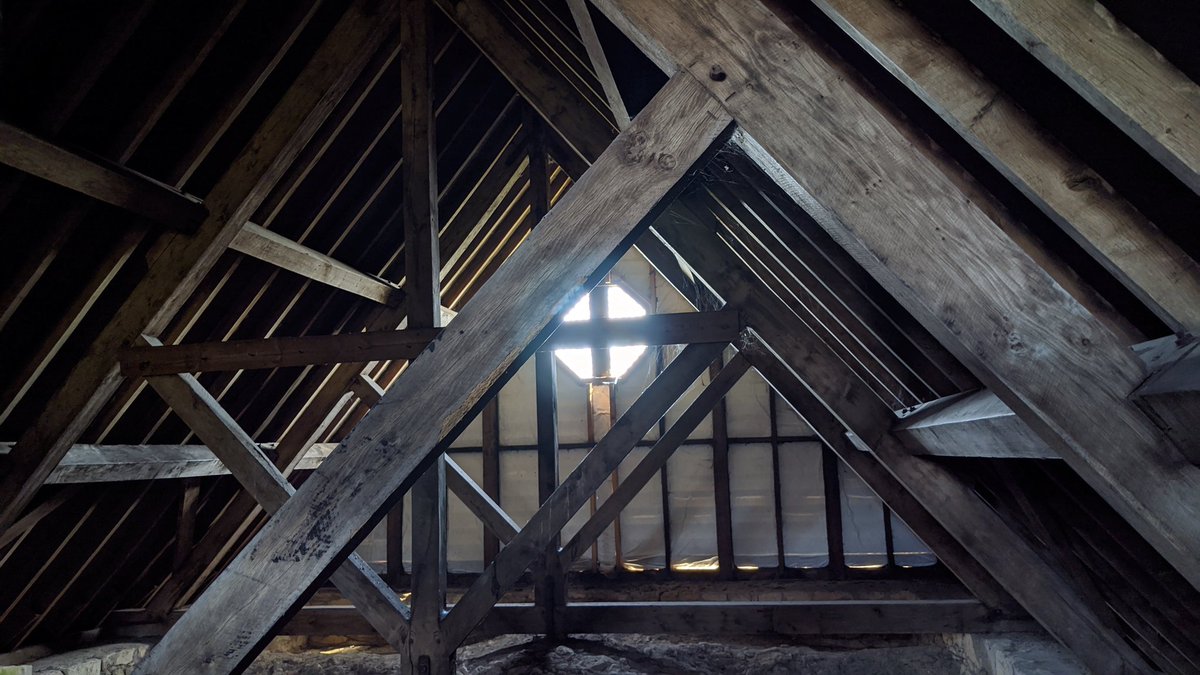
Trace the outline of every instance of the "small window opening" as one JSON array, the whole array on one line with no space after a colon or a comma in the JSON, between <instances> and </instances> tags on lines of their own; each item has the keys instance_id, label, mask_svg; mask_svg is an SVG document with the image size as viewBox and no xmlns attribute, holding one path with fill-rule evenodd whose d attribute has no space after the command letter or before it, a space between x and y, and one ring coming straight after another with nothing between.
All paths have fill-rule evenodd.
<instances>
[{"instance_id":1,"label":"small window opening","mask_svg":"<svg viewBox=\"0 0 1200 675\"><path fill-rule=\"evenodd\" d=\"M629 370L646 349L646 345L627 345L623 346L606 346L595 348L572 348L555 350L556 357L584 382L615 382ZM579 300L564 317L564 322L579 322L600 319L633 318L647 316L647 310L623 288L614 284L604 284ZM607 372L603 372L605 359L607 363ZM595 317L593 313L593 304L597 305ZM596 297L603 292L603 297Z\"/></svg>"}]
</instances>

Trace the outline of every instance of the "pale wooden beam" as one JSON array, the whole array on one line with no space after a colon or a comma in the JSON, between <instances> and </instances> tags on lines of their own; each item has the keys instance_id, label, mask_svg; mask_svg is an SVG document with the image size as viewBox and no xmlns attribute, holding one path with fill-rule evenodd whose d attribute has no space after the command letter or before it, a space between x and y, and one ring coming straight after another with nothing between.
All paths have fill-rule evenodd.
<instances>
[{"instance_id":1,"label":"pale wooden beam","mask_svg":"<svg viewBox=\"0 0 1200 675\"><path fill-rule=\"evenodd\" d=\"M973 4L992 19L1006 33L1194 191L1200 193L1200 129L1196 123L1196 110L1200 108L1200 88L1098 3L1081 0L1047 3L1030 0L972 0Z\"/></svg>"},{"instance_id":2,"label":"pale wooden beam","mask_svg":"<svg viewBox=\"0 0 1200 675\"><path fill-rule=\"evenodd\" d=\"M629 126L630 119L597 33L592 19L587 8L587 0L568 0L567 2L592 66L603 90L610 109L619 130L623 130Z\"/></svg>"},{"instance_id":3,"label":"pale wooden beam","mask_svg":"<svg viewBox=\"0 0 1200 675\"><path fill-rule=\"evenodd\" d=\"M330 336L283 337L174 345L155 347L135 346L122 351L120 357L122 373L129 378L166 374L274 368L308 365L414 359L443 330L438 328L359 332ZM689 344L707 342L727 342L737 337L741 322L735 311L651 315L640 317L562 324L545 343L545 349L585 347L601 341L608 345Z\"/></svg>"},{"instance_id":4,"label":"pale wooden beam","mask_svg":"<svg viewBox=\"0 0 1200 675\"><path fill-rule=\"evenodd\" d=\"M967 189L943 172L936 157L905 134L864 96L844 64L833 60L759 2L702 8L693 0L647 5L624 0L598 0L598 4L647 52L672 71L681 63L740 122L735 142L920 321L1054 449L1194 585L1200 587L1200 472L1126 396L1145 376L1121 338L1070 295L963 192ZM758 35L752 54L738 36Z\"/></svg>"},{"instance_id":5,"label":"pale wooden beam","mask_svg":"<svg viewBox=\"0 0 1200 675\"><path fill-rule=\"evenodd\" d=\"M342 262L248 221L230 243L229 248L312 280L382 304L393 305L403 300L404 294L399 287L373 275L361 272Z\"/></svg>"},{"instance_id":6,"label":"pale wooden beam","mask_svg":"<svg viewBox=\"0 0 1200 675\"><path fill-rule=\"evenodd\" d=\"M0 163L142 216L173 230L192 231L207 217L208 211L199 199L183 193L170 186L119 165L85 157L62 148L0 120Z\"/></svg>"},{"instance_id":7,"label":"pale wooden beam","mask_svg":"<svg viewBox=\"0 0 1200 675\"><path fill-rule=\"evenodd\" d=\"M189 375L168 375L149 378L148 383L225 464L243 487L270 513L278 511L295 491L283 475L263 454L257 445L195 378ZM352 554L333 574L331 579L388 643L403 654L407 648L410 611L358 554Z\"/></svg>"},{"instance_id":8,"label":"pale wooden beam","mask_svg":"<svg viewBox=\"0 0 1200 675\"><path fill-rule=\"evenodd\" d=\"M92 343L89 350L68 375L31 426L19 438L0 486L0 532L18 517L51 472L122 382L115 355L140 335L160 333L282 175L288 165L320 127L387 33L379 26L392 24L396 16L395 0L382 2L356 2L346 11L239 156L206 196L209 214L192 235L173 237Z\"/></svg>"},{"instance_id":9,"label":"pale wooden beam","mask_svg":"<svg viewBox=\"0 0 1200 675\"><path fill-rule=\"evenodd\" d=\"M706 344L689 346L658 376L638 399L613 426L530 519L509 545L499 551L496 558L472 584L452 609L443 625L445 643L456 646L462 642L545 548L548 542L590 498L630 452L634 446L671 407L723 349L723 345Z\"/></svg>"},{"instance_id":10,"label":"pale wooden beam","mask_svg":"<svg viewBox=\"0 0 1200 675\"><path fill-rule=\"evenodd\" d=\"M726 395L749 368L748 362L740 356L736 356L718 372L709 384L686 408L667 431L663 433L638 464L625 475L618 486L577 531L570 541L560 548L560 564L565 569L583 554L652 478L664 467L671 456L720 400Z\"/></svg>"},{"instance_id":11,"label":"pale wooden beam","mask_svg":"<svg viewBox=\"0 0 1200 675\"><path fill-rule=\"evenodd\" d=\"M444 460L446 464L446 485L501 543L506 544L514 538L521 528L499 505L494 499L490 496L453 460L447 456Z\"/></svg>"},{"instance_id":12,"label":"pale wooden beam","mask_svg":"<svg viewBox=\"0 0 1200 675\"><path fill-rule=\"evenodd\" d=\"M1166 237L1149 220L1064 147L1052 141L1050 135L1010 97L973 67L963 56L931 33L910 13L889 0L820 0L816 5L883 66L933 110L1037 206L1174 330L1197 330L1200 325L1200 267ZM1072 0L1041 11L1073 14L1078 4ZM1096 51L1108 58L1111 52L1108 46ZM1162 64L1161 57L1153 56L1156 68ZM1200 105L1199 94L1193 100L1193 107ZM1085 12L1094 16L1094 3Z\"/></svg>"},{"instance_id":13,"label":"pale wooden beam","mask_svg":"<svg viewBox=\"0 0 1200 675\"><path fill-rule=\"evenodd\" d=\"M989 390L981 390L950 397L929 403L899 420L893 428L893 433L918 454L961 457L1059 459L1059 454L1051 447Z\"/></svg>"},{"instance_id":14,"label":"pale wooden beam","mask_svg":"<svg viewBox=\"0 0 1200 675\"><path fill-rule=\"evenodd\" d=\"M687 173L725 132L730 120L692 81L678 80L668 84L600 158L457 317L458 329L448 331L412 365L376 408L349 434L337 463L327 463L302 485L295 498L273 517L142 662L147 672L197 669L230 670L249 661L275 625L300 602L305 590L332 565L363 526L431 460L438 443L474 409L493 383L538 339L545 339L551 319L597 282L633 240L642 222L653 216ZM316 538L309 512L316 503L324 515ZM230 601L245 609L232 616L225 609ZM269 551L290 552L274 560Z\"/></svg>"}]
</instances>

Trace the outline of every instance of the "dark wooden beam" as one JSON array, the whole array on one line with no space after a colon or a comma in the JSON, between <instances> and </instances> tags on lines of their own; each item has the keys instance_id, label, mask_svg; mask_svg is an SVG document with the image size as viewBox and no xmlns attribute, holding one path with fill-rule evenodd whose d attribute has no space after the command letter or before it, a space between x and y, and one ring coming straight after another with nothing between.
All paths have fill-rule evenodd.
<instances>
[{"instance_id":1,"label":"dark wooden beam","mask_svg":"<svg viewBox=\"0 0 1200 675\"><path fill-rule=\"evenodd\" d=\"M1016 412L1185 576L1200 588L1200 472L1126 396L1143 378L1142 366L1094 308L1085 308L999 227L1002 216L984 210L971 195L972 188L945 170L943 160L877 107L846 65L834 59L808 35L794 30L759 2L711 7L695 0L647 5L624 0L598 0L598 5L657 63L674 73L680 64L740 122L734 142L805 209L992 391ZM738 36L759 35L752 50Z\"/></svg>"},{"instance_id":2,"label":"dark wooden beam","mask_svg":"<svg viewBox=\"0 0 1200 675\"><path fill-rule=\"evenodd\" d=\"M1068 150L1051 140L1051 135L959 53L928 30L909 12L888 0L822 0L816 5L905 86L921 99L1023 193L1174 330L1200 330L1200 268L1146 218ZM1057 10L1069 14L1070 7Z\"/></svg>"},{"instance_id":3,"label":"dark wooden beam","mask_svg":"<svg viewBox=\"0 0 1200 675\"><path fill-rule=\"evenodd\" d=\"M829 558L828 568L833 579L844 578L846 571L845 559L839 457L826 445L822 443L821 460L827 545Z\"/></svg>"},{"instance_id":4,"label":"dark wooden beam","mask_svg":"<svg viewBox=\"0 0 1200 675\"><path fill-rule=\"evenodd\" d=\"M0 163L142 216L170 229L186 232L193 231L209 214L200 200L127 168L97 159L88 158L55 145L7 123L0 121Z\"/></svg>"},{"instance_id":5,"label":"dark wooden beam","mask_svg":"<svg viewBox=\"0 0 1200 675\"><path fill-rule=\"evenodd\" d=\"M120 358L122 373L130 378L167 374L275 368L308 365L413 359L444 330L438 328L371 331L328 336L285 337L185 344L156 347L135 346L122 351ZM545 343L545 349L554 349L591 346L598 341L608 345L637 344L686 344L708 342L727 342L737 337L741 322L735 311L649 315L645 317L604 320L562 324Z\"/></svg>"},{"instance_id":6,"label":"dark wooden beam","mask_svg":"<svg viewBox=\"0 0 1200 675\"><path fill-rule=\"evenodd\" d=\"M268 523L149 654L142 666L149 671L187 670L209 663L209 669L231 670L253 658L274 626L304 599L305 590L344 553L367 523L432 460L442 438L457 427L510 365L550 332L552 319L601 279L688 173L728 128L729 119L692 81L678 80L665 87L571 190L456 318L457 329L444 332L412 365L381 402L346 438L336 463L326 463ZM318 503L325 517L316 538L308 510ZM224 609L230 601L246 609L231 616ZM273 561L270 551L290 553Z\"/></svg>"},{"instance_id":7,"label":"dark wooden beam","mask_svg":"<svg viewBox=\"0 0 1200 675\"><path fill-rule=\"evenodd\" d=\"M50 473L122 383L115 356L122 348L132 344L140 334L159 334L282 176L285 169L318 130L388 32L379 27L392 24L397 16L395 0L382 2L356 2L351 5L228 170L207 194L208 215L191 236L172 238L92 343L87 355L77 363L36 418L36 422L19 437L0 485L0 533L19 517Z\"/></svg>"},{"instance_id":8,"label":"dark wooden beam","mask_svg":"<svg viewBox=\"0 0 1200 675\"><path fill-rule=\"evenodd\" d=\"M1200 382L1200 341L1194 336L1172 337L1159 341L1158 349L1143 355L1151 375L1131 394L1131 399L1158 423L1193 464L1200 464Z\"/></svg>"},{"instance_id":9,"label":"dark wooden beam","mask_svg":"<svg viewBox=\"0 0 1200 675\"><path fill-rule=\"evenodd\" d=\"M732 505L728 433L724 397L711 407L713 431L713 453L712 457L715 515L716 537L718 556L718 578L729 579L734 578L736 567L734 558ZM715 378L721 371L721 365L715 362L710 367L710 377Z\"/></svg>"},{"instance_id":10,"label":"dark wooden beam","mask_svg":"<svg viewBox=\"0 0 1200 675\"><path fill-rule=\"evenodd\" d=\"M487 530L502 543L508 544L521 528L499 505L495 500L466 473L464 469L447 456L444 460L446 464L446 485L483 524Z\"/></svg>"},{"instance_id":11,"label":"dark wooden beam","mask_svg":"<svg viewBox=\"0 0 1200 675\"><path fill-rule=\"evenodd\" d=\"M373 275L363 273L335 259L252 223L246 223L241 230L230 243L230 248L237 251L317 282L384 304L394 305L403 300L404 296L399 287Z\"/></svg>"},{"instance_id":12,"label":"dark wooden beam","mask_svg":"<svg viewBox=\"0 0 1200 675\"><path fill-rule=\"evenodd\" d=\"M667 411L720 353L724 345L689 345L646 390L554 492L511 543L497 554L496 558L472 584L455 606L444 623L444 641L457 646L516 582L547 544L617 468L634 446Z\"/></svg>"},{"instance_id":13,"label":"dark wooden beam","mask_svg":"<svg viewBox=\"0 0 1200 675\"><path fill-rule=\"evenodd\" d=\"M482 489L489 499L500 502L500 429L498 397L488 401L481 414L481 455ZM485 565L490 564L499 550L500 542L494 534L485 530L483 542L483 561Z\"/></svg>"},{"instance_id":14,"label":"dark wooden beam","mask_svg":"<svg viewBox=\"0 0 1200 675\"><path fill-rule=\"evenodd\" d=\"M571 604L565 610L566 628L572 633L591 633L667 635L911 635L922 634L1028 632L1036 627L1029 619L994 612L978 602L970 599L922 599L886 601L789 601L752 603L736 602L608 602ZM315 637L334 635L368 635L371 627L348 606L306 606L280 628L280 634ZM498 604L471 637L475 639L508 634L539 634L547 631L537 607L526 604ZM161 636L167 627L132 609L115 612L109 622L113 634L129 637ZM182 610L170 616L171 623L182 617Z\"/></svg>"}]
</instances>

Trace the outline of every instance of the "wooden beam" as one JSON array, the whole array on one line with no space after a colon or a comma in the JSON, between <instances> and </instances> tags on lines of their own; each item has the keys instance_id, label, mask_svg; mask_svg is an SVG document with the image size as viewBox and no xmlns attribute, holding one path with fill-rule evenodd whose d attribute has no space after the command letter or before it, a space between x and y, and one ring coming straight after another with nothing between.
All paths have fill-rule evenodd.
<instances>
[{"instance_id":1,"label":"wooden beam","mask_svg":"<svg viewBox=\"0 0 1200 675\"><path fill-rule=\"evenodd\" d=\"M665 466L673 453L733 387L750 366L743 357L737 356L722 368L711 381L680 415L672 426L660 437L637 465L625 475L619 485L579 529L568 543L563 546L559 554L561 567L567 568L586 551L654 476Z\"/></svg>"},{"instance_id":2,"label":"wooden beam","mask_svg":"<svg viewBox=\"0 0 1200 675\"><path fill-rule=\"evenodd\" d=\"M1058 459L1059 455L994 394L986 389L949 397L928 403L900 419L893 428L893 433L917 454L958 457Z\"/></svg>"},{"instance_id":3,"label":"wooden beam","mask_svg":"<svg viewBox=\"0 0 1200 675\"><path fill-rule=\"evenodd\" d=\"M498 503L501 499L500 490L500 429L498 396L488 402L480 415L481 425L481 462L482 488L487 496ZM500 548L498 537L489 531L485 531L483 541L483 565L491 564Z\"/></svg>"},{"instance_id":4,"label":"wooden beam","mask_svg":"<svg viewBox=\"0 0 1200 675\"><path fill-rule=\"evenodd\" d=\"M436 4L471 40L570 147L573 154L587 165L599 157L613 137L616 130L593 109L575 89L573 84L555 70L546 58L529 47L528 41L513 35L505 27L505 19L485 0L435 0ZM556 157L563 162L569 161L569 157Z\"/></svg>"},{"instance_id":5,"label":"wooden beam","mask_svg":"<svg viewBox=\"0 0 1200 675\"><path fill-rule=\"evenodd\" d=\"M115 355L140 335L160 333L283 174L289 164L321 126L388 32L379 28L392 23L396 16L396 1L364 2L353 2L232 165L206 196L209 214L193 235L172 237L115 313L113 318L92 341L88 354L75 365L32 425L19 438L0 486L0 532L17 518L64 455L92 421L122 382Z\"/></svg>"},{"instance_id":6,"label":"wooden beam","mask_svg":"<svg viewBox=\"0 0 1200 675\"><path fill-rule=\"evenodd\" d=\"M443 625L446 643L457 646L516 582L550 540L590 498L616 469L634 446L671 407L694 381L723 350L724 345L689 345L651 384L641 396L613 426L530 519L510 544L500 551L496 558L472 584L451 611Z\"/></svg>"},{"instance_id":7,"label":"wooden beam","mask_svg":"<svg viewBox=\"0 0 1200 675\"><path fill-rule=\"evenodd\" d=\"M538 339L545 339L550 320L598 282L685 176L727 129L730 120L690 81L670 82L598 160L457 317L458 330L447 331L412 364L405 375L342 444L345 448L301 486L296 498L278 512L143 661L145 671L230 670L251 660L274 625L302 601L304 591L346 550L362 527L431 460L439 441L462 421L497 378ZM308 509L319 503L324 515L316 538ZM265 552L289 550L286 562ZM227 614L228 602L247 609Z\"/></svg>"},{"instance_id":8,"label":"wooden beam","mask_svg":"<svg viewBox=\"0 0 1200 675\"><path fill-rule=\"evenodd\" d=\"M727 602L605 602L572 604L565 607L566 628L575 633L675 635L906 635L925 634L1029 632L1037 627L1033 622L1015 615L997 614L975 600L958 598L878 601L835 600L831 601ZM370 626L348 606L306 606L280 628L280 634L314 637L369 634ZM472 639L508 634L542 634L547 630L536 607L527 604L497 604ZM160 623L144 623L150 618L131 609L113 613L108 629L119 636L146 637L161 635L167 627ZM179 610L168 619L172 623L184 614Z\"/></svg>"},{"instance_id":9,"label":"wooden beam","mask_svg":"<svg viewBox=\"0 0 1200 675\"><path fill-rule=\"evenodd\" d=\"M207 391L190 374L151 377L147 382L184 421L220 458L247 491L270 513L278 511L295 491L277 468L268 461L259 448ZM353 554L332 574L332 580L388 643L402 653L407 648L410 611L357 554Z\"/></svg>"},{"instance_id":10,"label":"wooden beam","mask_svg":"<svg viewBox=\"0 0 1200 675\"><path fill-rule=\"evenodd\" d=\"M442 332L439 328L409 329L349 333L331 336L283 337L174 345L158 347L135 346L122 351L120 357L122 373L129 378L167 374L275 368L308 365L413 359ZM545 344L546 350L590 346L598 341L611 345L634 344L685 344L707 342L727 342L736 338L741 322L735 311L651 315L642 317L562 324Z\"/></svg>"},{"instance_id":11,"label":"wooden beam","mask_svg":"<svg viewBox=\"0 0 1200 675\"><path fill-rule=\"evenodd\" d=\"M749 361L835 452L921 536L974 593L1003 605L1005 593L992 590L992 577L1048 630L1097 670L1128 668L1144 671L1142 660L1096 616L1084 610L1071 581L1052 568L975 493L952 474L928 461L911 455L887 432L895 415L857 381L844 364L832 357L824 344L777 297L754 291L758 284L741 264L733 264L731 252L722 254L720 241L705 228L683 226L678 218L661 218L654 229L691 264L715 293L737 303L748 323L765 341L761 346L744 340L738 344ZM850 445L843 433L847 429L860 433L885 450L876 452L877 464ZM880 475L882 467L894 475L895 481ZM936 517L939 527L930 527L929 516Z\"/></svg>"},{"instance_id":12,"label":"wooden beam","mask_svg":"<svg viewBox=\"0 0 1200 675\"><path fill-rule=\"evenodd\" d=\"M567 2L592 66L603 90L611 112L619 130L624 130L630 123L630 118L614 78L587 7L587 0L568 0Z\"/></svg>"},{"instance_id":13,"label":"wooden beam","mask_svg":"<svg viewBox=\"0 0 1200 675\"><path fill-rule=\"evenodd\" d=\"M643 5L624 0L599 0L599 4L645 51L673 72L681 62L739 122L736 143L863 264L865 268L1040 436L1196 586L1200 586L1200 472L1126 396L1143 378L1142 368L1120 339L1065 291L946 175L930 152L907 137L865 96L846 69L758 2L745 6L709 6L693 0ZM739 36L758 35L752 48ZM764 68L763 63L791 65Z\"/></svg>"},{"instance_id":14,"label":"wooden beam","mask_svg":"<svg viewBox=\"0 0 1200 675\"><path fill-rule=\"evenodd\" d=\"M1131 30L1121 24L1103 6L1078 0L1049 4L1028 0L971 0L975 5L1031 54L1194 191L1200 193L1200 131L1195 122L1195 111L1200 104L1200 88Z\"/></svg>"},{"instance_id":15,"label":"wooden beam","mask_svg":"<svg viewBox=\"0 0 1200 675\"><path fill-rule=\"evenodd\" d=\"M535 404L538 463L537 479L539 508L549 500L559 485L559 454L557 380L557 358L553 353L542 350L535 355ZM542 573L535 586L535 603L542 611L549 635L562 638L562 610L566 603L566 566L557 558L562 535L555 533L550 539L540 558Z\"/></svg>"},{"instance_id":16,"label":"wooden beam","mask_svg":"<svg viewBox=\"0 0 1200 675\"><path fill-rule=\"evenodd\" d=\"M1180 338L1171 337L1165 340L1168 344L1155 355L1159 357L1150 367L1150 375L1131 395L1131 399L1158 423L1193 464L1200 464L1200 385L1200 341L1191 335Z\"/></svg>"},{"instance_id":17,"label":"wooden beam","mask_svg":"<svg viewBox=\"0 0 1200 675\"><path fill-rule=\"evenodd\" d=\"M839 456L827 444L822 444L821 451L822 482L824 490L824 502L827 548L828 548L830 576L834 579L841 579L845 577L846 570L842 502L841 497L841 466Z\"/></svg>"},{"instance_id":18,"label":"wooden beam","mask_svg":"<svg viewBox=\"0 0 1200 675\"><path fill-rule=\"evenodd\" d=\"M230 248L237 251L312 280L382 304L393 305L398 303L405 297L399 287L375 276L358 271L344 263L248 221L230 243Z\"/></svg>"},{"instance_id":19,"label":"wooden beam","mask_svg":"<svg viewBox=\"0 0 1200 675\"><path fill-rule=\"evenodd\" d=\"M147 218L170 229L185 232L193 231L209 214L201 200L125 167L101 160L89 158L62 148L0 120L0 163Z\"/></svg>"},{"instance_id":20,"label":"wooden beam","mask_svg":"<svg viewBox=\"0 0 1200 675\"><path fill-rule=\"evenodd\" d=\"M386 360L408 360L417 357L442 331L438 328L413 329L349 333L329 336L278 337L260 339L197 343L154 347L136 346L123 351L120 356L122 371L127 377L145 377L168 374L276 368L341 363L361 363Z\"/></svg>"},{"instance_id":21,"label":"wooden beam","mask_svg":"<svg viewBox=\"0 0 1200 675\"><path fill-rule=\"evenodd\" d=\"M715 513L716 538L718 557L718 578L729 579L734 577L736 567L734 557L732 504L728 434L724 396L711 407L713 451L712 459ZM710 377L715 378L721 371L720 364L715 362L710 367Z\"/></svg>"},{"instance_id":22,"label":"wooden beam","mask_svg":"<svg viewBox=\"0 0 1200 675\"><path fill-rule=\"evenodd\" d=\"M989 81L960 54L935 36L908 12L889 0L820 0L816 5L864 49L933 110L1040 209L1095 258L1173 330L1197 330L1200 325L1200 267L1086 165L1059 144L997 86ZM1045 13L1075 14L1083 4L1071 1L1054 8L1041 8ZM1088 24L1070 23L1070 40L1081 25L1093 26L1097 5L1087 8ZM1138 39L1122 29L1110 34L1106 24L1105 36L1116 34L1124 42ZM1100 49L1087 45L1108 59L1113 56L1110 42ZM1167 66L1156 53L1151 57L1156 71ZM1053 27L1037 24L1030 29L1057 34ZM1192 108L1200 104L1200 94L1193 85ZM1155 90L1154 95L1174 95Z\"/></svg>"},{"instance_id":23,"label":"wooden beam","mask_svg":"<svg viewBox=\"0 0 1200 675\"><path fill-rule=\"evenodd\" d=\"M513 539L521 528L499 505L493 498L489 495L455 462L448 455L444 460L446 464L446 485L483 524L487 530L502 543L506 544Z\"/></svg>"}]
</instances>

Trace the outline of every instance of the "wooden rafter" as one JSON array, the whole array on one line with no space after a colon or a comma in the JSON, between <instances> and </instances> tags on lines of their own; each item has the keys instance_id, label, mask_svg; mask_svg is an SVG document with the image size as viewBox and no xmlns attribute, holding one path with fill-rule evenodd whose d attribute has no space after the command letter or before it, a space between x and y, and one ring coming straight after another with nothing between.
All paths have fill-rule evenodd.
<instances>
[{"instance_id":1,"label":"wooden rafter","mask_svg":"<svg viewBox=\"0 0 1200 675\"><path fill-rule=\"evenodd\" d=\"M843 73L843 68L761 4L708 6L687 0L650 6L617 0L600 0L599 6L655 61L672 73L682 64L739 122L738 144L908 309L1140 531L1191 582L1200 587L1200 468L1191 466L1157 426L1125 397L1143 378L1141 366L1114 332L1069 295L972 200L961 198L962 188L942 171L931 156L907 139ZM785 68L762 69L763 63L792 64ZM745 35L759 36L752 47L744 42Z\"/></svg>"},{"instance_id":2,"label":"wooden rafter","mask_svg":"<svg viewBox=\"0 0 1200 675\"><path fill-rule=\"evenodd\" d=\"M567 2L594 71L601 84L610 109L619 130L625 129L630 124L630 119L606 56L587 6L587 0L569 0Z\"/></svg>"}]
</instances>

